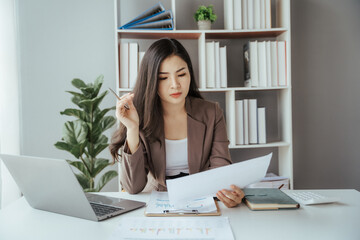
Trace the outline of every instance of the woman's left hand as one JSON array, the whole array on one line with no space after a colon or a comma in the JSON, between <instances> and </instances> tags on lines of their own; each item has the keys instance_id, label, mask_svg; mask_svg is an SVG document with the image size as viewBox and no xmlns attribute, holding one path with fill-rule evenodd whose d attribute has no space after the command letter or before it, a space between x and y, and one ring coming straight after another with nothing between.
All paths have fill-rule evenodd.
<instances>
[{"instance_id":1,"label":"woman's left hand","mask_svg":"<svg viewBox=\"0 0 360 240\"><path fill-rule=\"evenodd\" d=\"M229 186L233 189L232 191L225 189L221 190L216 193L216 195L219 200L223 202L226 207L231 208L236 206L241 203L243 198L245 194L244 193L241 189L234 185Z\"/></svg>"}]
</instances>

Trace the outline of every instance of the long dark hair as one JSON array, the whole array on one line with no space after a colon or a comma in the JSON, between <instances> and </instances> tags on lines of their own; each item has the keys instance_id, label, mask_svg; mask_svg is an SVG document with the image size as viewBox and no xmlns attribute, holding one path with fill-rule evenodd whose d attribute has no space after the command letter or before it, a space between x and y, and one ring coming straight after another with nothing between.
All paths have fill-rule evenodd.
<instances>
[{"instance_id":1,"label":"long dark hair","mask_svg":"<svg viewBox=\"0 0 360 240\"><path fill-rule=\"evenodd\" d=\"M186 62L188 67L191 79L189 89L188 96L199 98L202 98L198 89L195 79L191 60L188 53L181 43L175 39L163 38L153 43L146 52L142 60L138 74L136 84L133 91L134 95L133 102L139 116L139 130L143 132L145 137L149 142L160 141L157 137L163 129L163 112L160 99L157 92L158 90L158 74L162 61L168 57L174 55L178 56ZM110 146L109 146L111 154L114 160L118 160L119 154L119 150L124 144L126 140L126 128L121 122L119 128L114 132Z\"/></svg>"}]
</instances>

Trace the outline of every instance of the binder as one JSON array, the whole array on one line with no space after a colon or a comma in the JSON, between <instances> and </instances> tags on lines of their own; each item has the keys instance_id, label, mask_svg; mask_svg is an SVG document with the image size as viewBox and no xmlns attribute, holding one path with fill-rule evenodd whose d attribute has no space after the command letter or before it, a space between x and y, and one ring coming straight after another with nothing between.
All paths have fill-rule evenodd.
<instances>
[{"instance_id":1,"label":"binder","mask_svg":"<svg viewBox=\"0 0 360 240\"><path fill-rule=\"evenodd\" d=\"M129 24L122 28L126 29L130 28L135 25L141 24L158 21L160 20L173 19L172 12L171 10L165 10L167 11L163 11L156 13L155 14L144 18Z\"/></svg>"},{"instance_id":2,"label":"binder","mask_svg":"<svg viewBox=\"0 0 360 240\"><path fill-rule=\"evenodd\" d=\"M124 29L128 26L138 21L153 15L160 12L164 11L165 9L161 3L159 2L152 7L143 12L135 18L130 21L124 25L118 28L120 29Z\"/></svg>"},{"instance_id":3,"label":"binder","mask_svg":"<svg viewBox=\"0 0 360 240\"><path fill-rule=\"evenodd\" d=\"M220 216L221 212L219 207L217 201L211 197L199 199L195 199L194 201L186 203L187 207L179 209L174 208L174 206L170 204L167 192L161 192L153 191L151 194L150 199L145 210L144 215L148 217L175 217L188 216L186 217L193 216Z\"/></svg>"}]
</instances>

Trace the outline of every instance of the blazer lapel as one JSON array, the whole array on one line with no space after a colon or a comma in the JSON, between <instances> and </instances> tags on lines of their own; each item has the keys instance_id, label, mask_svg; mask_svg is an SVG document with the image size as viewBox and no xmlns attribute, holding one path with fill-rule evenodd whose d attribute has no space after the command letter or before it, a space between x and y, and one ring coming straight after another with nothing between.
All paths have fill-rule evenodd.
<instances>
[{"instance_id":1,"label":"blazer lapel","mask_svg":"<svg viewBox=\"0 0 360 240\"><path fill-rule=\"evenodd\" d=\"M159 183L165 187L166 185L165 181L166 167L166 158L165 143L165 139L164 132L162 129L160 136L157 136L160 138L161 144L157 141L151 144L152 158L152 159L154 166L155 178L158 179Z\"/></svg>"},{"instance_id":2,"label":"blazer lapel","mask_svg":"<svg viewBox=\"0 0 360 240\"><path fill-rule=\"evenodd\" d=\"M201 168L202 157L203 153L203 147L206 128L205 124L192 118L192 117L188 115L187 120L187 124L188 130L187 128L188 140L188 157L189 173L191 174L199 172Z\"/></svg>"}]
</instances>

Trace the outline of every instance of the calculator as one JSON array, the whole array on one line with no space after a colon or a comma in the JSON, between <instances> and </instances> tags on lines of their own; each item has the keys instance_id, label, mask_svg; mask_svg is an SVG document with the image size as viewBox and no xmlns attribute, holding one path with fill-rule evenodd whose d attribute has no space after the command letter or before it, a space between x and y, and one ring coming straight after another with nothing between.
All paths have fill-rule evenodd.
<instances>
[{"instance_id":1,"label":"calculator","mask_svg":"<svg viewBox=\"0 0 360 240\"><path fill-rule=\"evenodd\" d=\"M338 202L338 199L334 197L330 197L322 195L321 194L310 191L297 191L295 192L286 192L286 194L302 205L306 205L321 204Z\"/></svg>"}]
</instances>

